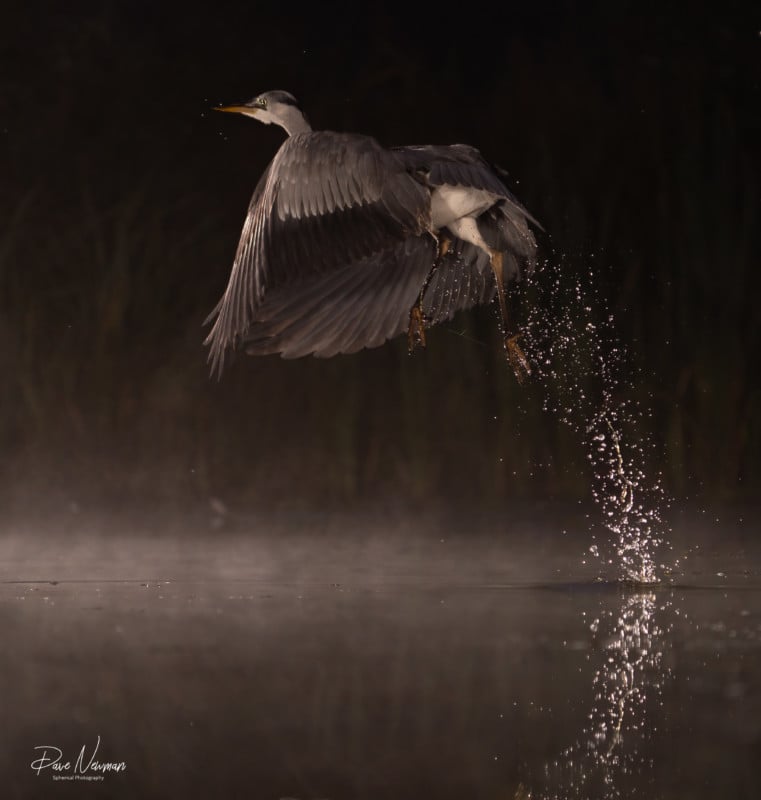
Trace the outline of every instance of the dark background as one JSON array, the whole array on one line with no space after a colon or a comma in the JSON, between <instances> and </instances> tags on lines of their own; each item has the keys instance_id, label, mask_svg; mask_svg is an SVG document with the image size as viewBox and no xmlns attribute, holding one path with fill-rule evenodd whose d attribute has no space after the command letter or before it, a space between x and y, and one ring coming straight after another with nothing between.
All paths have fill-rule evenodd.
<instances>
[{"instance_id":1,"label":"dark background","mask_svg":"<svg viewBox=\"0 0 761 800\"><path fill-rule=\"evenodd\" d=\"M189 5L133 2L5 3L0 28L0 325L0 477L4 501L18 506L104 504L110 507L207 503L211 497L236 507L310 508L389 503L426 505L433 500L497 506L522 498L577 499L590 492L580 435L542 408L542 389L518 387L501 354L494 308L473 312L431 333L428 350L410 358L401 339L372 352L325 361L238 358L219 383L209 380L201 324L224 288L251 190L282 139L282 131L208 110L277 87L296 93L315 127L370 133L386 144L467 142L507 169L520 198L543 223L542 256L571 285L582 278L591 289L592 315L615 315L615 336L628 352L623 390L641 410L641 433L655 441L647 468L663 471L668 489L679 498L752 499L761 475L758 370L761 332L757 300L761 46L756 3L691 4L618 2L469 4L461 16L409 6L265 3Z\"/></svg>"}]
</instances>

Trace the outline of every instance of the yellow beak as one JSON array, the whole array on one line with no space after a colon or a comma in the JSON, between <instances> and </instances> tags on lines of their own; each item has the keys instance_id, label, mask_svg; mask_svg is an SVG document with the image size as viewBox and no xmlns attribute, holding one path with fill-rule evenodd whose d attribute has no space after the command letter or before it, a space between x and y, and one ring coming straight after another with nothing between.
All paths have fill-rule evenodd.
<instances>
[{"instance_id":1,"label":"yellow beak","mask_svg":"<svg viewBox=\"0 0 761 800\"><path fill-rule=\"evenodd\" d=\"M213 110L223 112L245 113L249 115L256 113L257 109L249 106L241 105L232 105L228 106L214 107Z\"/></svg>"}]
</instances>

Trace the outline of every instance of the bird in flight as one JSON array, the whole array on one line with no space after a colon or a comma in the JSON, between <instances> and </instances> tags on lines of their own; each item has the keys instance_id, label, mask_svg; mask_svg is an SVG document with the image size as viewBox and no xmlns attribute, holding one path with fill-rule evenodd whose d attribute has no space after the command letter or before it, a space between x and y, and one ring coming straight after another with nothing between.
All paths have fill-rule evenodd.
<instances>
[{"instance_id":1,"label":"bird in flight","mask_svg":"<svg viewBox=\"0 0 761 800\"><path fill-rule=\"evenodd\" d=\"M214 324L206 340L212 372L220 376L228 351L241 350L253 355L278 354L287 359L307 356L327 357L378 346L406 331L410 350L425 344L425 329L452 318L457 311L498 299L507 357L520 381L530 373L530 365L508 325L505 285L535 266L536 240L529 224L541 228L475 148L461 144L384 148L371 136L313 130L292 94L279 90L262 93L245 104L219 107L219 111L240 113L283 128L288 135L259 180L248 209L227 288L206 322Z\"/></svg>"}]
</instances>

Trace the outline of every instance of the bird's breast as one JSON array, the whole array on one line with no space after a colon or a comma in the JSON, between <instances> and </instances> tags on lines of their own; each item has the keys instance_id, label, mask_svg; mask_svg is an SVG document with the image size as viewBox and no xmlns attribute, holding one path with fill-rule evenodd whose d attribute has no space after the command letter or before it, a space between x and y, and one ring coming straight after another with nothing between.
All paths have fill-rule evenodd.
<instances>
[{"instance_id":1,"label":"bird's breast","mask_svg":"<svg viewBox=\"0 0 761 800\"><path fill-rule=\"evenodd\" d=\"M495 203L499 199L496 195L484 190L470 187L447 185L441 185L433 189L431 197L431 216L433 228L437 231L463 217L476 217Z\"/></svg>"}]
</instances>

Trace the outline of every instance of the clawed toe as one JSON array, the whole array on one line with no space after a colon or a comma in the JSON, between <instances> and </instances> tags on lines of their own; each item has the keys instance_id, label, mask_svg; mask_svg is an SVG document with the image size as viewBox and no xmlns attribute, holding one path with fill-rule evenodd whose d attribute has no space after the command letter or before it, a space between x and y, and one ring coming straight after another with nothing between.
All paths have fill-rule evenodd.
<instances>
[{"instance_id":1,"label":"clawed toe","mask_svg":"<svg viewBox=\"0 0 761 800\"><path fill-rule=\"evenodd\" d=\"M506 336L504 344L507 354L508 361L519 383L522 384L531 376L532 372L529 360L518 342L522 335L521 333Z\"/></svg>"},{"instance_id":2,"label":"clawed toe","mask_svg":"<svg viewBox=\"0 0 761 800\"><path fill-rule=\"evenodd\" d=\"M410 311L410 318L408 330L408 350L411 355L417 347L426 347L425 325L428 321L424 315L420 306L416 304Z\"/></svg>"}]
</instances>

